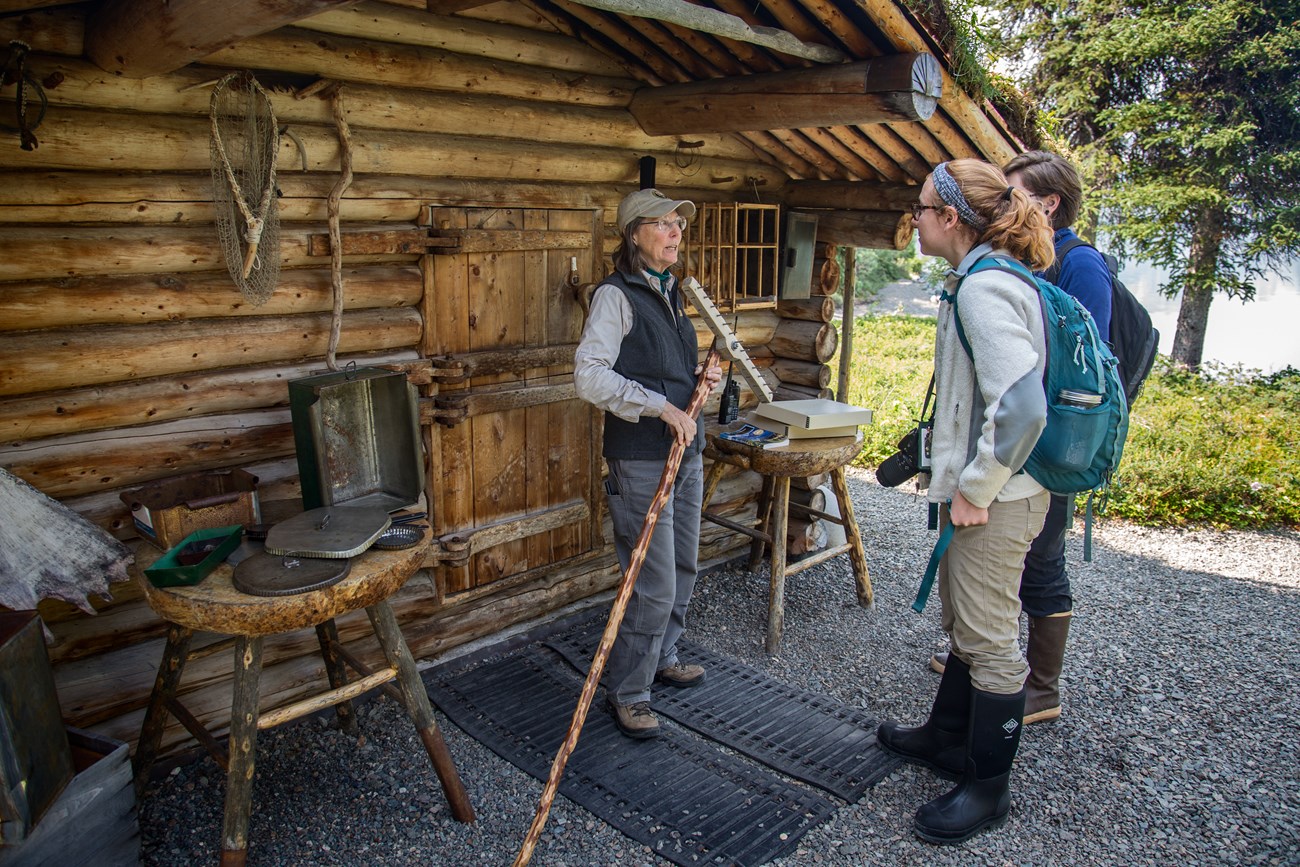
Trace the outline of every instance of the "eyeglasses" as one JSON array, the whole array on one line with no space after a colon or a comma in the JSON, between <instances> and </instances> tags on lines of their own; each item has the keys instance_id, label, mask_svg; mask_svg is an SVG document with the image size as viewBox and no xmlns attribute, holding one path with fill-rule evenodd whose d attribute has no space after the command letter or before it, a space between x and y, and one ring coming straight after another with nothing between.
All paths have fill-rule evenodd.
<instances>
[{"instance_id":1,"label":"eyeglasses","mask_svg":"<svg viewBox=\"0 0 1300 867\"><path fill-rule=\"evenodd\" d=\"M684 232L687 225L687 220L681 216L674 219L645 220L642 224L653 226L664 232L669 232L674 226L680 231Z\"/></svg>"},{"instance_id":2,"label":"eyeglasses","mask_svg":"<svg viewBox=\"0 0 1300 867\"><path fill-rule=\"evenodd\" d=\"M911 205L911 212L914 219L919 221L922 215L925 210L935 210L937 211L945 209L946 205L928 205L918 202Z\"/></svg>"}]
</instances>

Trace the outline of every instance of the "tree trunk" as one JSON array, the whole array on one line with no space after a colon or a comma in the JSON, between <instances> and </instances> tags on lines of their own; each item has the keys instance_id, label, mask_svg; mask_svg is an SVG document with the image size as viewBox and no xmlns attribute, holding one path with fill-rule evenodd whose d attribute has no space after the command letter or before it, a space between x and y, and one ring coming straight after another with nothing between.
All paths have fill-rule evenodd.
<instances>
[{"instance_id":1,"label":"tree trunk","mask_svg":"<svg viewBox=\"0 0 1300 867\"><path fill-rule=\"evenodd\" d=\"M1189 253L1191 278L1183 293L1171 355L1173 362L1193 371L1200 369L1210 306L1214 296L1214 278L1222 241L1223 215L1215 209L1203 214L1195 226Z\"/></svg>"}]
</instances>

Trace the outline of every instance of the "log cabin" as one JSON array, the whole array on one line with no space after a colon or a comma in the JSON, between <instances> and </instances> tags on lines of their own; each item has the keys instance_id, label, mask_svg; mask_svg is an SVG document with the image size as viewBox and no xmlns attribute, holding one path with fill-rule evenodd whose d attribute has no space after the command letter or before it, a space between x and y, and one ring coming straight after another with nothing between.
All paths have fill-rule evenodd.
<instances>
[{"instance_id":1,"label":"log cabin","mask_svg":"<svg viewBox=\"0 0 1300 867\"><path fill-rule=\"evenodd\" d=\"M181 474L239 468L256 476L263 510L299 503L301 490L287 383L344 364L401 369L418 388L426 507L433 538L419 571L391 600L414 655L427 661L558 613L613 588L621 577L603 511L600 415L573 396L572 355L582 327L584 295L611 269L616 204L629 192L647 184L698 203L683 270L698 275L780 397L831 396L830 366L841 343L830 298L843 284L842 250L855 247L903 248L912 234L907 211L932 165L959 156L1003 162L1023 147L1003 112L962 89L933 27L895 0L478 0L90 0L0 0L0 54L7 55L0 108L0 466L128 544L143 546L121 494ZM132 580L93 600L94 615L57 599L39 605L65 722L134 743L163 647L165 627ZM243 291L223 246L210 112L214 89L234 73L248 72L273 106L276 236L256 256L279 267L265 299ZM261 687L266 708L297 700L324 675L311 630L267 639ZM231 669L226 653L191 661L183 688L186 705L207 728L224 731L230 711ZM740 471L723 477L712 510L752 521L760 479ZM748 538L706 523L700 560L715 565L748 550ZM801 217L814 227L803 277L786 278L786 228ZM338 622L342 641L358 659L374 662L380 652L360 611ZM162 744L172 755L194 746L190 733L172 720Z\"/></svg>"}]
</instances>

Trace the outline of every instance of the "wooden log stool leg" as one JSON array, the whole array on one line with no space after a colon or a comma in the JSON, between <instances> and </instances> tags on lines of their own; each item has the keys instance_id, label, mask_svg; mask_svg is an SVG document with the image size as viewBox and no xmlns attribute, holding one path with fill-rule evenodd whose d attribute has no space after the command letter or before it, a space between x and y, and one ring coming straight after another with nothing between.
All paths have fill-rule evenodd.
<instances>
[{"instance_id":1,"label":"wooden log stool leg","mask_svg":"<svg viewBox=\"0 0 1300 867\"><path fill-rule=\"evenodd\" d=\"M763 475L762 480L762 486L757 504L756 517L760 533L771 538L775 538L772 534L772 503L775 480L772 475ZM757 569L762 560L767 543L764 539L754 535L751 545L749 561L746 568L751 572Z\"/></svg>"},{"instance_id":2,"label":"wooden log stool leg","mask_svg":"<svg viewBox=\"0 0 1300 867\"><path fill-rule=\"evenodd\" d=\"M771 524L769 532L771 539L771 557L768 623L765 645L766 653L775 654L782 638L784 618L784 594L786 573L786 558L790 481L788 476L768 477L775 491L771 507Z\"/></svg>"},{"instance_id":3,"label":"wooden log stool leg","mask_svg":"<svg viewBox=\"0 0 1300 867\"><path fill-rule=\"evenodd\" d=\"M331 619L315 626L327 674L331 688L338 689L347 685L348 681L345 662L339 651L340 643L336 623ZM351 699L338 702L335 709L341 731L350 734L356 734L358 724Z\"/></svg>"},{"instance_id":4,"label":"wooden log stool leg","mask_svg":"<svg viewBox=\"0 0 1300 867\"><path fill-rule=\"evenodd\" d=\"M833 469L831 474L832 486L838 501L841 523L845 530L851 563L855 578L858 601L861 607L868 608L873 607L873 592L863 545L853 509L843 468Z\"/></svg>"},{"instance_id":5,"label":"wooden log stool leg","mask_svg":"<svg viewBox=\"0 0 1300 867\"><path fill-rule=\"evenodd\" d=\"M221 867L243 867L246 861L259 710L259 686L262 663L262 637L239 636L236 641L233 698L228 750L228 763L223 821Z\"/></svg>"},{"instance_id":6,"label":"wooden log stool leg","mask_svg":"<svg viewBox=\"0 0 1300 867\"><path fill-rule=\"evenodd\" d=\"M441 783L453 816L457 821L471 823L475 821L475 814L456 769L449 750L436 723L426 689L420 677L413 658L387 600L366 608L375 632L391 666L397 670L397 677L408 712L415 725Z\"/></svg>"},{"instance_id":7,"label":"wooden log stool leg","mask_svg":"<svg viewBox=\"0 0 1300 867\"><path fill-rule=\"evenodd\" d=\"M176 624L169 624L164 652L150 697L133 760L134 768L134 782L137 800L141 797L147 784L150 769L157 754L166 722L169 702L173 701L186 663L193 631Z\"/></svg>"}]
</instances>

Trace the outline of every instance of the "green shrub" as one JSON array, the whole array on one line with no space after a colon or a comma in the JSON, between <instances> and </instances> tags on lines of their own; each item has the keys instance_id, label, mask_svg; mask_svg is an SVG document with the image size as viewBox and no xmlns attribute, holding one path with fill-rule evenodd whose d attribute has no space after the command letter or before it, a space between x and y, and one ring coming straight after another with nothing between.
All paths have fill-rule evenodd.
<instances>
[{"instance_id":1,"label":"green shrub","mask_svg":"<svg viewBox=\"0 0 1300 867\"><path fill-rule=\"evenodd\" d=\"M1177 370L1162 357L1134 408L1120 472L1110 490L1105 513L1148 526L1166 526L1192 523L1220 528L1257 529L1300 526L1300 372L1293 369L1266 376L1256 371L1207 365L1199 375ZM932 369L935 322L925 317L881 316L856 320L848 402L874 410L873 423L863 428L865 446L856 463L871 469L896 451L898 440L916 423Z\"/></svg>"}]
</instances>

